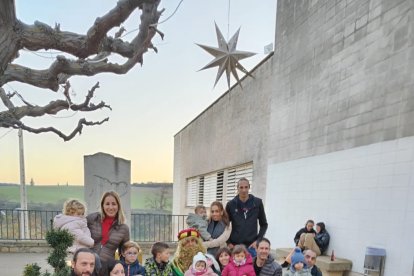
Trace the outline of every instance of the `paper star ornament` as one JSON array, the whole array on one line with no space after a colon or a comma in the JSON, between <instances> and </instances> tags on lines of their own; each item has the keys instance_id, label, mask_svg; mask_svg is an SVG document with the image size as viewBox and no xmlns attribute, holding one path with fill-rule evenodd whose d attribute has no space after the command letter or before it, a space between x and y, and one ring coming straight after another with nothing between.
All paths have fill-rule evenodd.
<instances>
[{"instance_id":1,"label":"paper star ornament","mask_svg":"<svg viewBox=\"0 0 414 276\"><path fill-rule=\"evenodd\" d=\"M218 47L213 47L197 44L199 46L209 53L215 57L212 61L199 70L202 70L218 66L218 70L214 86L215 87L218 81L221 77L225 70L226 73L228 86L230 89L230 78L231 74L233 75L239 85L241 86L240 80L237 73L237 69L250 76L253 77L239 62L241 60L248 57L255 55L255 53L243 51L236 50L237 43L240 29L240 27L237 31L227 43L223 36L216 23L215 25L218 43Z\"/></svg>"}]
</instances>

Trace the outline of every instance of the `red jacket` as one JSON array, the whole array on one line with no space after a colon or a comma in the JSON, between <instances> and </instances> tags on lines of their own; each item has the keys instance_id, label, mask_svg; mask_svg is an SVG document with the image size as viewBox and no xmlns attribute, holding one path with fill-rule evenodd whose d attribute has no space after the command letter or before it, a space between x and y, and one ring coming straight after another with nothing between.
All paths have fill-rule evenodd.
<instances>
[{"instance_id":1,"label":"red jacket","mask_svg":"<svg viewBox=\"0 0 414 276\"><path fill-rule=\"evenodd\" d=\"M234 261L233 258L230 258L230 262L226 265L221 275L224 276L245 276L243 275L250 276L256 276L251 255L247 253L246 258L246 263L240 266L237 266Z\"/></svg>"}]
</instances>

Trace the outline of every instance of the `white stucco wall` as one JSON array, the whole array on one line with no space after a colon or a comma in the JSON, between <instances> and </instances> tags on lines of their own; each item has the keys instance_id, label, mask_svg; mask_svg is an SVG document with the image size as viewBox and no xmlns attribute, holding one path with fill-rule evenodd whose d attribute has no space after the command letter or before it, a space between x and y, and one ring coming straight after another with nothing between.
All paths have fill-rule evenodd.
<instances>
[{"instance_id":1,"label":"white stucco wall","mask_svg":"<svg viewBox=\"0 0 414 276\"><path fill-rule=\"evenodd\" d=\"M270 165L268 171L268 194L272 195L273 200L267 200L265 204L269 222L268 236L275 247L292 247L294 233L303 226L307 218L325 222L328 232L332 235L328 253L333 249L338 257L345 257L353 261L353 271L362 272L366 246L386 248L385 275L410 275L413 269L414 241L411 234L414 227L414 136L401 139L373 144L346 150Z\"/></svg>"}]
</instances>

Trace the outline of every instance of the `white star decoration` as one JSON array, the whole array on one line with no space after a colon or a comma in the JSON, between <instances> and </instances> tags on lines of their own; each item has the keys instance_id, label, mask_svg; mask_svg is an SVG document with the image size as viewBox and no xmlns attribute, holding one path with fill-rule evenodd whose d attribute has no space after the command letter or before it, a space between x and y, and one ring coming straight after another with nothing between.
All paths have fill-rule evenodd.
<instances>
[{"instance_id":1,"label":"white star decoration","mask_svg":"<svg viewBox=\"0 0 414 276\"><path fill-rule=\"evenodd\" d=\"M230 40L226 42L216 23L215 25L218 43L218 48L196 44L215 57L213 60L200 70L214 67L219 65L219 67L214 86L215 87L218 81L222 75L225 70L226 72L228 86L230 89L230 76L232 73L237 82L241 86L240 80L237 73L237 69L250 76L253 77L238 61L256 54L255 53L243 51L238 51L236 49L240 27Z\"/></svg>"}]
</instances>

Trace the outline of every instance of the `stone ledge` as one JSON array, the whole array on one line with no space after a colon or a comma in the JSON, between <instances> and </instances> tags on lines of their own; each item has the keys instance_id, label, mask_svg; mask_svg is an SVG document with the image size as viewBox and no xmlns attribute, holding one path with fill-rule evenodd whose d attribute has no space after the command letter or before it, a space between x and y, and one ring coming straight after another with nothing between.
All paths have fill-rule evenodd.
<instances>
[{"instance_id":1,"label":"stone ledge","mask_svg":"<svg viewBox=\"0 0 414 276\"><path fill-rule=\"evenodd\" d=\"M7 253L19 253L23 252L28 253L46 253L50 252L51 248L50 247L46 242L45 240L0 240L0 252Z\"/></svg>"},{"instance_id":2,"label":"stone ledge","mask_svg":"<svg viewBox=\"0 0 414 276\"><path fill-rule=\"evenodd\" d=\"M328 272L335 272L350 271L352 267L352 263L350 260L342 258L336 258L335 261L331 261L329 256L318 256L316 261L316 265L322 270ZM276 259L282 259L284 260L293 249L294 248L279 248L275 251L276 255Z\"/></svg>"}]
</instances>

